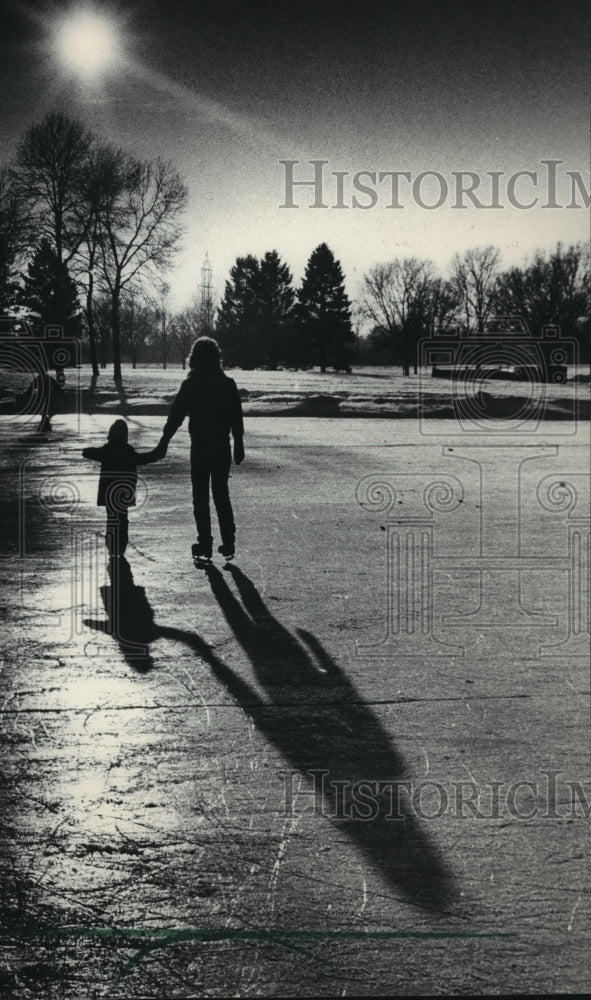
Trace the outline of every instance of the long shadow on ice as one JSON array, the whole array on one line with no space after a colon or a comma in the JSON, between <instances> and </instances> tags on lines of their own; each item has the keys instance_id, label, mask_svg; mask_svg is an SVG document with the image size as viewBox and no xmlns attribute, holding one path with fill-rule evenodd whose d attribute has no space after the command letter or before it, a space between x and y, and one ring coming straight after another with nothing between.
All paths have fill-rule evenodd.
<instances>
[{"instance_id":1,"label":"long shadow on ice","mask_svg":"<svg viewBox=\"0 0 591 1000\"><path fill-rule=\"evenodd\" d=\"M249 686L236 683L235 675L224 666L222 680L243 705L260 730L273 743L290 766L303 775L315 771L315 787L323 789L323 812L341 833L346 834L394 886L414 902L431 909L444 910L453 900L452 876L435 845L408 809L407 793L401 789L398 796L395 784L409 778L403 758L395 748L388 732L317 638L300 628L296 639L272 614L250 579L235 566L227 568L237 587L239 598L230 588L223 575L213 567L207 570L212 589L228 622L251 663L258 683L269 700L262 699Z\"/></svg>"},{"instance_id":2,"label":"long shadow on ice","mask_svg":"<svg viewBox=\"0 0 591 1000\"><path fill-rule=\"evenodd\" d=\"M225 664L196 632L158 625L144 589L135 585L129 563L122 557L111 564L111 586L100 588L108 620L84 620L87 626L113 635L128 665L145 673L153 664L149 648L152 641L161 638L183 643L209 665L214 675L244 709L268 741L275 746L294 774L285 778L294 793L294 812L313 800L297 801L300 774L308 792L313 782L307 772L313 771L319 807L341 835L346 835L384 876L391 886L418 905L441 912L447 910L454 897L451 873L434 843L409 809L407 791L397 792L396 783L409 779L405 764L385 728L317 638L301 628L295 637L274 617L251 581L236 567L228 568L238 592L234 594L223 574L212 565L207 572L213 592L229 624L252 665L258 689Z\"/></svg>"},{"instance_id":3,"label":"long shadow on ice","mask_svg":"<svg viewBox=\"0 0 591 1000\"><path fill-rule=\"evenodd\" d=\"M146 596L144 588L134 584L133 577L130 566L124 556L110 560L108 569L111 585L100 587L100 593L107 617L106 620L94 619L83 619L86 626L113 636L118 643L122 654L129 665L139 672L146 672L151 669L153 663L149 650L150 643L161 635L161 630L154 621L154 612Z\"/></svg>"}]
</instances>

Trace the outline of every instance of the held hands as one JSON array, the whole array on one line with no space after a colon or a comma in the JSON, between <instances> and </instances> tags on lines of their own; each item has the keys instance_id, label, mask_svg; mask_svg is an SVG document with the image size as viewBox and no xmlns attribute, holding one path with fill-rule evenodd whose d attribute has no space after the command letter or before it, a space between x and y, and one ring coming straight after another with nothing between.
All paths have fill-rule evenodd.
<instances>
[{"instance_id":1,"label":"held hands","mask_svg":"<svg viewBox=\"0 0 591 1000\"><path fill-rule=\"evenodd\" d=\"M234 441L234 461L236 465L240 465L243 461L245 456L243 441L241 438Z\"/></svg>"},{"instance_id":2,"label":"held hands","mask_svg":"<svg viewBox=\"0 0 591 1000\"><path fill-rule=\"evenodd\" d=\"M157 460L159 460L165 457L167 453L168 443L162 438L154 450L154 454Z\"/></svg>"}]
</instances>

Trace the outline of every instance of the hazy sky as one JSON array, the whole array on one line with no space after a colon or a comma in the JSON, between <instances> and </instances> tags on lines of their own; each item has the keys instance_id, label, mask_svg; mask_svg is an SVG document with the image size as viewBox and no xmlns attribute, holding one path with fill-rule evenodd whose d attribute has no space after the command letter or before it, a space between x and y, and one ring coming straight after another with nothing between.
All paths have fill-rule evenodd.
<instances>
[{"instance_id":1,"label":"hazy sky","mask_svg":"<svg viewBox=\"0 0 591 1000\"><path fill-rule=\"evenodd\" d=\"M482 2L411 1L364 4L302 3L297 0L189 2L37 3L1 2L2 156L9 161L25 129L55 107L81 118L99 134L142 156L171 158L190 186L185 246L171 281L175 303L182 306L198 288L203 255L208 251L219 293L237 255L277 249L299 280L311 250L326 241L343 264L352 297L365 270L374 262L415 255L430 259L443 271L455 251L491 242L498 245L508 266L540 248L589 238L589 213L573 171L590 190L590 91L591 7L586 0ZM120 41L117 56L93 77L64 62L54 32L65 16L88 9L109 20ZM295 161L294 180L313 179L311 160L324 161L321 186L296 187L286 199L286 168L280 160ZM456 193L458 171L479 175L463 179L483 207ZM556 160L556 195L551 194L545 160ZM394 205L392 171L411 175L399 178L398 209Z\"/></svg>"}]
</instances>

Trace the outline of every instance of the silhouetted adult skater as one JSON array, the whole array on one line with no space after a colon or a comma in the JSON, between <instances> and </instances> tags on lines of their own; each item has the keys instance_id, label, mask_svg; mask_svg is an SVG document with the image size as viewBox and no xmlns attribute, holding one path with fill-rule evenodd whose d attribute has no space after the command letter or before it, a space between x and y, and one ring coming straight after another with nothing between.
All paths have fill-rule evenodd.
<instances>
[{"instance_id":1,"label":"silhouetted adult skater","mask_svg":"<svg viewBox=\"0 0 591 1000\"><path fill-rule=\"evenodd\" d=\"M97 505L106 507L107 520L105 541L110 557L117 557L125 553L128 542L128 509L136 505L137 466L157 461L162 457L161 450L156 448L149 452L139 453L128 443L128 427L124 419L117 419L109 428L107 444L98 448L89 447L83 450L82 454L84 458L101 462L97 501Z\"/></svg>"},{"instance_id":2,"label":"silhouetted adult skater","mask_svg":"<svg viewBox=\"0 0 591 1000\"><path fill-rule=\"evenodd\" d=\"M221 543L217 550L226 558L232 558L235 551L235 524L228 483L232 458L230 432L234 443L234 461L238 466L244 459L242 406L236 383L222 371L219 346L211 337L201 337L193 345L189 359L190 370L173 403L157 450L164 456L170 440L188 414L191 443L191 473L194 513L197 530L197 543L192 546L193 557L211 559L213 545L209 498L210 484L219 524Z\"/></svg>"}]
</instances>

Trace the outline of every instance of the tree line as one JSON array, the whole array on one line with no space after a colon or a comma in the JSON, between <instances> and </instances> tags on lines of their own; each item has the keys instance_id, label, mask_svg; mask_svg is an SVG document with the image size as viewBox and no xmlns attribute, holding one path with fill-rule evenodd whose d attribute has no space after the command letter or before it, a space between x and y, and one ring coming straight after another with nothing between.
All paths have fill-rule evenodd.
<instances>
[{"instance_id":1,"label":"tree line","mask_svg":"<svg viewBox=\"0 0 591 1000\"><path fill-rule=\"evenodd\" d=\"M420 339L446 330L483 331L492 315L521 315L537 337L546 323L560 325L564 336L580 341L580 356L587 357L591 293L590 244L558 245L550 252L539 251L525 265L502 270L500 250L490 245L455 254L443 278L431 262L415 257L397 258L372 266L365 275L355 304L347 296L342 266L325 242L313 249L298 289L289 268L274 248L259 258L251 254L235 258L218 309L210 298L195 295L189 307L174 313L169 309L166 276L180 245L188 189L170 161L142 161L94 136L81 122L54 111L24 134L13 165L0 176L3 252L0 262L0 309L19 304L39 314L45 323L61 323L71 336L84 336L94 374L112 362L115 381L120 381L122 356L131 362L183 363L193 338L206 333L218 338L227 366L278 368L282 367L348 370L353 362L400 363L405 374L416 367Z\"/></svg>"},{"instance_id":2,"label":"tree line","mask_svg":"<svg viewBox=\"0 0 591 1000\"><path fill-rule=\"evenodd\" d=\"M107 304L114 378L121 381L122 306L125 297L159 285L178 251L182 232L181 218L188 196L186 185L171 163L161 159L143 161L94 135L83 123L60 112L52 112L28 130L19 145L14 163L1 175L2 231L3 254L0 270L0 307L22 305L40 313L44 323L63 324L67 335L79 336L83 321L94 375L98 375L97 316Z\"/></svg>"},{"instance_id":3,"label":"tree line","mask_svg":"<svg viewBox=\"0 0 591 1000\"><path fill-rule=\"evenodd\" d=\"M323 242L310 255L300 287L296 291L290 271L275 249L267 252L259 259L252 255L238 257L231 271L217 315L216 334L227 363L244 367L310 367L316 365L324 372L329 366L342 371L350 367L355 339L351 318L351 304L345 290L345 280L341 265L327 245Z\"/></svg>"},{"instance_id":4,"label":"tree line","mask_svg":"<svg viewBox=\"0 0 591 1000\"><path fill-rule=\"evenodd\" d=\"M494 316L520 316L525 320L533 337L540 337L545 325L560 325L562 335L579 343L579 357L588 359L591 309L591 276L589 243L565 247L559 244L550 252L538 252L522 267L515 266L502 271L500 251L492 245L470 249L452 258L447 279L439 277L430 262L415 258L397 259L373 266L364 277L359 307L371 326L366 345L366 356L383 356L384 352L396 355L406 375L417 363L418 343L422 338L446 331L480 333Z\"/></svg>"}]
</instances>

